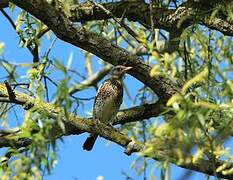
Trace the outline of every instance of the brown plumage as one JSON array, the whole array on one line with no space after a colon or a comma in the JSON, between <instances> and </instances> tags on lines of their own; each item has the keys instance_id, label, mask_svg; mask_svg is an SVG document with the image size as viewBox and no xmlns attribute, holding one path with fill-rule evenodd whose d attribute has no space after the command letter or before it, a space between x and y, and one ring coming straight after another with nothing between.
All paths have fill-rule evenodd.
<instances>
[{"instance_id":1,"label":"brown plumage","mask_svg":"<svg viewBox=\"0 0 233 180\"><path fill-rule=\"evenodd\" d=\"M110 78L104 81L102 85L99 88L96 95L93 108L93 119L102 122L102 123L111 124L115 116L119 109L122 102L123 96L123 91L122 78L126 71L127 71L132 68L119 65L113 68ZM86 140L83 145L83 149L90 151L93 147L98 135L96 134L91 134Z\"/></svg>"}]
</instances>

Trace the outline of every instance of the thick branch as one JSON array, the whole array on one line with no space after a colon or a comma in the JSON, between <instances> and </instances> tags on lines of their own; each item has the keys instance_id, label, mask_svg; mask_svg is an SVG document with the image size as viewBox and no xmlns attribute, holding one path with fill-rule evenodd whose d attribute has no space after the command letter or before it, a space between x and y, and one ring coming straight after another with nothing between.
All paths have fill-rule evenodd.
<instances>
[{"instance_id":1,"label":"thick branch","mask_svg":"<svg viewBox=\"0 0 233 180\"><path fill-rule=\"evenodd\" d=\"M148 8L149 6L141 1L119 1L121 2L103 3L100 5L102 6L112 14L108 13L99 7L92 3L87 2L82 4L74 5L71 8L72 16L69 18L73 21L79 22L83 22L93 20L100 20L111 19L113 15L118 18L122 18L122 17L126 18L130 21L137 21L142 24L149 27L150 21L148 14Z\"/></svg>"},{"instance_id":2,"label":"thick branch","mask_svg":"<svg viewBox=\"0 0 233 180\"><path fill-rule=\"evenodd\" d=\"M202 21L203 19L203 24L210 28L221 32L226 35L233 36L233 24L227 21L224 21L223 19L215 17L216 18L209 19L211 18L203 18Z\"/></svg>"},{"instance_id":3,"label":"thick branch","mask_svg":"<svg viewBox=\"0 0 233 180\"><path fill-rule=\"evenodd\" d=\"M24 138L17 138L20 132L20 129L18 128L14 128L16 129L5 130L1 130L0 133L0 148L5 147L12 147L16 148L25 147L29 145L30 145L31 141L30 139Z\"/></svg>"},{"instance_id":4,"label":"thick branch","mask_svg":"<svg viewBox=\"0 0 233 180\"><path fill-rule=\"evenodd\" d=\"M232 0L213 0L209 1L203 0L188 0L181 5L184 5L190 7L197 8L195 9L210 10L214 8L214 7L225 5L229 5L229 3L232 3Z\"/></svg>"},{"instance_id":5,"label":"thick branch","mask_svg":"<svg viewBox=\"0 0 233 180\"><path fill-rule=\"evenodd\" d=\"M12 0L15 4L29 12L44 23L61 39L74 45L90 52L96 55L105 61L110 63L114 65L124 64L124 65L133 67L133 70L129 72L129 73L149 87L165 102L177 91L177 86L172 82L168 79L161 77L156 77L152 78L150 75L151 67L145 64L138 56L131 54L125 50L113 44L105 38L95 33L89 31L83 27L79 28L75 27L71 21L60 11L58 11L44 0Z\"/></svg>"},{"instance_id":6,"label":"thick branch","mask_svg":"<svg viewBox=\"0 0 233 180\"><path fill-rule=\"evenodd\" d=\"M189 26L197 23L206 25L208 28L216 30L221 32L226 35L233 36L233 24L227 21L227 19L222 17L210 17L213 10L217 5L225 3L227 5L229 5L230 0L218 1L220 0L210 1L195 1L191 0L184 3L179 7L176 10L158 7L153 7L153 22L154 28L164 29L170 32L176 32L186 28ZM122 16L130 21L138 22L148 28L152 27L151 26L150 14L150 9L149 4L144 3L141 1L119 1L121 2L107 3L101 4L116 17L122 18ZM71 20L80 22L94 20L100 20L113 18L108 14L101 9L90 3L84 3L82 4L72 6L71 10L72 14ZM219 23L216 23L220 21L223 23L224 27L223 29Z\"/></svg>"},{"instance_id":7,"label":"thick branch","mask_svg":"<svg viewBox=\"0 0 233 180\"><path fill-rule=\"evenodd\" d=\"M115 122L114 120L114 125L119 124L123 125L124 124L131 122L134 122L141 121L141 120L153 117L156 117L160 115L165 109L164 105L158 101L157 103L151 104L146 104L139 106L134 107L129 109L125 109L118 112L116 118Z\"/></svg>"},{"instance_id":8,"label":"thick branch","mask_svg":"<svg viewBox=\"0 0 233 180\"><path fill-rule=\"evenodd\" d=\"M142 149L142 145L136 143L121 133L117 131L111 127L106 125L102 123L97 123L91 120L80 118L71 113L70 113L68 121L65 117L64 111L60 108L48 103L43 102L35 99L27 95L22 93L14 92L16 96L15 99L10 99L6 87L2 84L0 84L0 102L16 103L23 106L28 111L31 107L35 111L44 115L50 118L57 119L62 119L65 126L65 132L61 130L62 129L56 126L52 129L52 133L48 135L48 139L55 139L60 137L64 135L79 134L85 132L96 133L105 138L116 143L121 146L127 149L130 145L131 148L130 153L135 152L140 152ZM183 152L182 157L183 161L179 161L179 156L181 152L177 154L170 148L166 149L164 145L161 146L161 143L156 143L156 149L154 153L150 158L160 161L168 160L176 165L184 168L193 170L205 173L205 174L214 175L216 174L219 177L231 179L233 175L225 175L220 172L215 173L215 170L213 170L212 161L202 159L192 162L193 156ZM8 131L0 132L0 147L8 147L8 146L16 148L29 146L28 145L33 141L29 138L19 138L21 131L18 129L14 131ZM222 161L216 161L216 167L221 166L227 162ZM227 163L227 170L233 168L233 163ZM145 105L145 107L154 107L155 103L154 105ZM140 109L140 107L137 107L132 114L136 114L136 109ZM146 154L143 156L147 156Z\"/></svg>"},{"instance_id":9,"label":"thick branch","mask_svg":"<svg viewBox=\"0 0 233 180\"><path fill-rule=\"evenodd\" d=\"M97 123L91 120L78 117L71 113L70 112L68 121L63 109L55 106L52 104L43 102L39 100L22 93L14 92L15 96L15 99L10 98L8 91L4 84L0 84L0 102L14 103L22 106L26 110L33 108L33 110L50 118L55 119L61 119L65 126L65 133L58 125L54 127L52 132L48 136L48 138L57 138L63 136L63 135L78 134L85 132L93 133L98 134L103 137L120 145L126 149L128 145L132 140L118 131L113 128L102 123ZM13 137L9 138L9 134L8 133L6 141L2 137L2 142L0 142L3 147L3 142L7 142L6 147L8 146L13 142L8 142L7 139L11 139L13 141ZM134 146L131 152L140 151L141 146ZM18 137L16 140L16 148L18 145Z\"/></svg>"}]
</instances>

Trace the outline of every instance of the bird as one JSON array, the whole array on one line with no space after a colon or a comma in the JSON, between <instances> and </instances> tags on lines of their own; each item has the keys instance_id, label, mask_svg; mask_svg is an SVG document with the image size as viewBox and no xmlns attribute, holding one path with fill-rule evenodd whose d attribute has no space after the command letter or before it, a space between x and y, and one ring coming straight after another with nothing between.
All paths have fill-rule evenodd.
<instances>
[{"instance_id":1,"label":"bird","mask_svg":"<svg viewBox=\"0 0 233 180\"><path fill-rule=\"evenodd\" d=\"M121 65L117 65L111 70L110 77L103 82L99 87L96 94L93 107L93 120L104 123L108 125L112 125L110 124L113 123L114 118L119 110L120 107L122 103L123 97L123 77L125 73L129 71L133 67L128 67ZM83 149L89 151L93 148L95 142L98 136L97 134L90 134L90 135L86 140L83 145Z\"/></svg>"}]
</instances>

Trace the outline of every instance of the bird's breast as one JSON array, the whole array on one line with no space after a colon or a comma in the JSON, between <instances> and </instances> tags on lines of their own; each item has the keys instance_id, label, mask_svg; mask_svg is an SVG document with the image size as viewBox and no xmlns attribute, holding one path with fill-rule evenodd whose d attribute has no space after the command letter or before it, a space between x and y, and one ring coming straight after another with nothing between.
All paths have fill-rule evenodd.
<instances>
[{"instance_id":1,"label":"bird's breast","mask_svg":"<svg viewBox=\"0 0 233 180\"><path fill-rule=\"evenodd\" d=\"M98 103L98 104L95 108L94 117L104 123L110 123L112 119L115 115L119 109L119 107L117 107L116 101L116 97L109 97L111 98L104 99L102 102Z\"/></svg>"},{"instance_id":2,"label":"bird's breast","mask_svg":"<svg viewBox=\"0 0 233 180\"><path fill-rule=\"evenodd\" d=\"M96 119L104 123L111 123L111 122L118 111L120 106L122 102L123 94L123 88L121 82L122 81L114 81L110 79L110 80L105 81L100 87L98 90L94 105L93 111L93 115L94 119Z\"/></svg>"}]
</instances>

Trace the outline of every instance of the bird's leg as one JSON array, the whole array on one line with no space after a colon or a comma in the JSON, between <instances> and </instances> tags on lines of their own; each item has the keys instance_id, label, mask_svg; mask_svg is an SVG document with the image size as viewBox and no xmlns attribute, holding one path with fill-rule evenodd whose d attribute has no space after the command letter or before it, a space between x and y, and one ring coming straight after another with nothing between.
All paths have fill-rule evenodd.
<instances>
[{"instance_id":1,"label":"bird's leg","mask_svg":"<svg viewBox=\"0 0 233 180\"><path fill-rule=\"evenodd\" d=\"M112 128L113 128L112 123L107 123L106 125Z\"/></svg>"},{"instance_id":2,"label":"bird's leg","mask_svg":"<svg viewBox=\"0 0 233 180\"><path fill-rule=\"evenodd\" d=\"M115 129L112 124L114 123L112 122L110 122L106 124L108 126L112 128L113 129Z\"/></svg>"},{"instance_id":3,"label":"bird's leg","mask_svg":"<svg viewBox=\"0 0 233 180\"><path fill-rule=\"evenodd\" d=\"M96 122L97 125L101 123L100 119L96 119L95 118Z\"/></svg>"}]
</instances>

